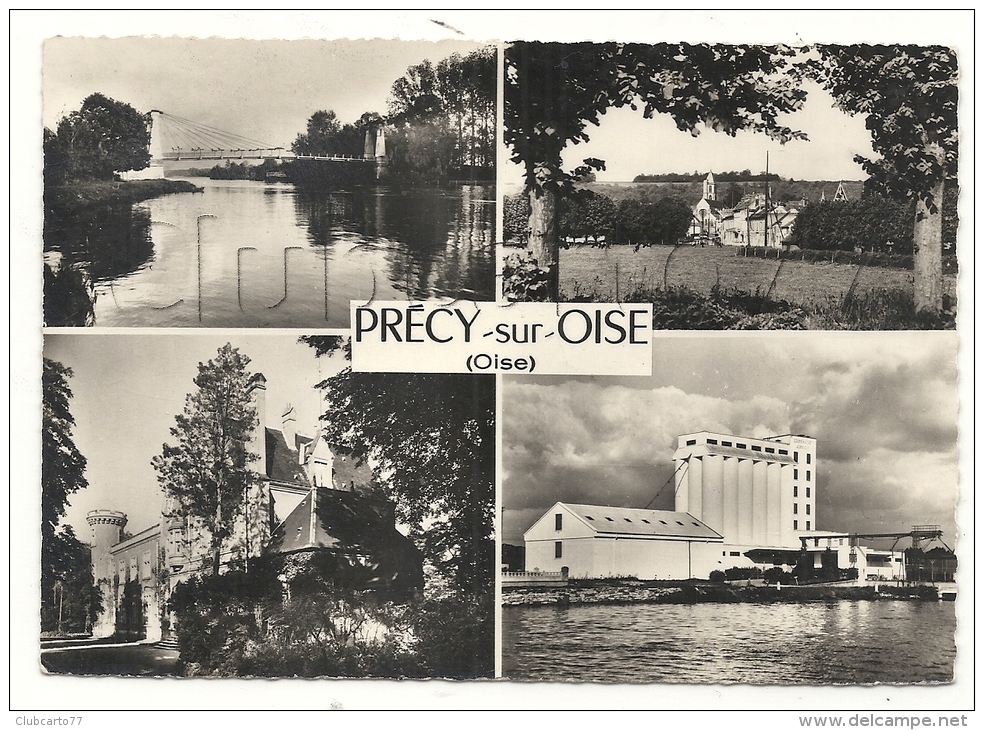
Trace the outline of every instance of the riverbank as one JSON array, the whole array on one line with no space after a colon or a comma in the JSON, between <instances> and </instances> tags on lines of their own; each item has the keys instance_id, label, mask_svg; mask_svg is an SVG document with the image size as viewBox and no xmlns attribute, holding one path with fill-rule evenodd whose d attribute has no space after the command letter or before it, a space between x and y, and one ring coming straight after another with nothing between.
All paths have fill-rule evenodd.
<instances>
[{"instance_id":1,"label":"riverbank","mask_svg":"<svg viewBox=\"0 0 984 730\"><path fill-rule=\"evenodd\" d=\"M44 194L45 215L67 216L77 214L85 210L100 206L108 206L134 203L174 193L202 192L203 188L184 180L154 179L117 182L96 180L73 181L62 185L46 188Z\"/></svg>"},{"instance_id":2,"label":"riverbank","mask_svg":"<svg viewBox=\"0 0 984 730\"><path fill-rule=\"evenodd\" d=\"M702 582L670 582L663 584L636 582L603 584L592 583L543 588L503 587L502 605L552 605L561 606L595 604L617 605L635 603L668 604L725 603L803 603L834 600L938 600L939 594L934 586L855 585L833 584L799 586L785 585L780 588L774 585L723 584Z\"/></svg>"}]
</instances>

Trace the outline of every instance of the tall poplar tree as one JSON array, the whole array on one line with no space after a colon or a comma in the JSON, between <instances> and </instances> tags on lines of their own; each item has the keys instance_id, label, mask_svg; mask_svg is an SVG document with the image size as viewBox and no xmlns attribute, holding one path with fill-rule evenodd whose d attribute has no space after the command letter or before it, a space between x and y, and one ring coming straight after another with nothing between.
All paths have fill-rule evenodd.
<instances>
[{"instance_id":1,"label":"tall poplar tree","mask_svg":"<svg viewBox=\"0 0 984 730\"><path fill-rule=\"evenodd\" d=\"M247 448L259 420L249 394L250 374L247 370L250 359L228 344L220 347L214 359L198 365L198 374L193 380L196 390L187 395L183 412L175 417L176 425L169 430L176 441L175 445L164 444L160 455L154 457L153 464L163 489L177 500L185 516L198 519L209 532L212 574L219 574L222 545L231 535L235 520L244 510L246 493L257 477L249 465L259 458Z\"/></svg>"}]
</instances>

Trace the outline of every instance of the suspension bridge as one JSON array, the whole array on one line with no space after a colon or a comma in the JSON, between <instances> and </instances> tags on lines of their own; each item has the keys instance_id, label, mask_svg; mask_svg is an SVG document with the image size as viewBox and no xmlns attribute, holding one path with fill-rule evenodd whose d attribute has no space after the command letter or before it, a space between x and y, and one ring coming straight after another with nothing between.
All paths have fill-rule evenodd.
<instances>
[{"instance_id":1,"label":"suspension bridge","mask_svg":"<svg viewBox=\"0 0 984 730\"><path fill-rule=\"evenodd\" d=\"M155 109L151 111L150 162L148 169L126 175L131 179L164 177L163 167L165 162L185 161L260 160L310 160L343 163L375 164L377 179L383 175L387 162L384 126L380 124L366 128L362 155L341 154L315 155L297 154L281 146L276 146Z\"/></svg>"}]
</instances>

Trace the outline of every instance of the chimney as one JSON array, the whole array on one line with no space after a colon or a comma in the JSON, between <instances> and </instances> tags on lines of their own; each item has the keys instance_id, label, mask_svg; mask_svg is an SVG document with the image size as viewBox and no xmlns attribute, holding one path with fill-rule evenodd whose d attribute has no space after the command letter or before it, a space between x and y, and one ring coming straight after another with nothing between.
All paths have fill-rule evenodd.
<instances>
[{"instance_id":1,"label":"chimney","mask_svg":"<svg viewBox=\"0 0 984 730\"><path fill-rule=\"evenodd\" d=\"M256 471L265 476L267 472L266 457L266 438L265 434L266 426L266 380L262 373L257 373L252 378L247 390L255 410L258 421L258 425L250 439L248 446L249 451L259 457L256 463Z\"/></svg>"},{"instance_id":2,"label":"chimney","mask_svg":"<svg viewBox=\"0 0 984 730\"><path fill-rule=\"evenodd\" d=\"M282 431L288 447L293 451L296 447L296 419L294 407L288 403L282 416Z\"/></svg>"}]
</instances>

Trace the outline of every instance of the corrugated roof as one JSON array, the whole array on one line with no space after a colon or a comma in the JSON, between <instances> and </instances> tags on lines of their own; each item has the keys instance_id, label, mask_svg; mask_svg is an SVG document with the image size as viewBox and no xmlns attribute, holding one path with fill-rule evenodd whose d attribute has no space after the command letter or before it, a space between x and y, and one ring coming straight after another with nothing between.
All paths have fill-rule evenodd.
<instances>
[{"instance_id":1,"label":"corrugated roof","mask_svg":"<svg viewBox=\"0 0 984 730\"><path fill-rule=\"evenodd\" d=\"M684 512L592 505L562 503L598 532L629 535L675 537L685 537L705 539L724 539L721 535L689 514Z\"/></svg>"}]
</instances>

